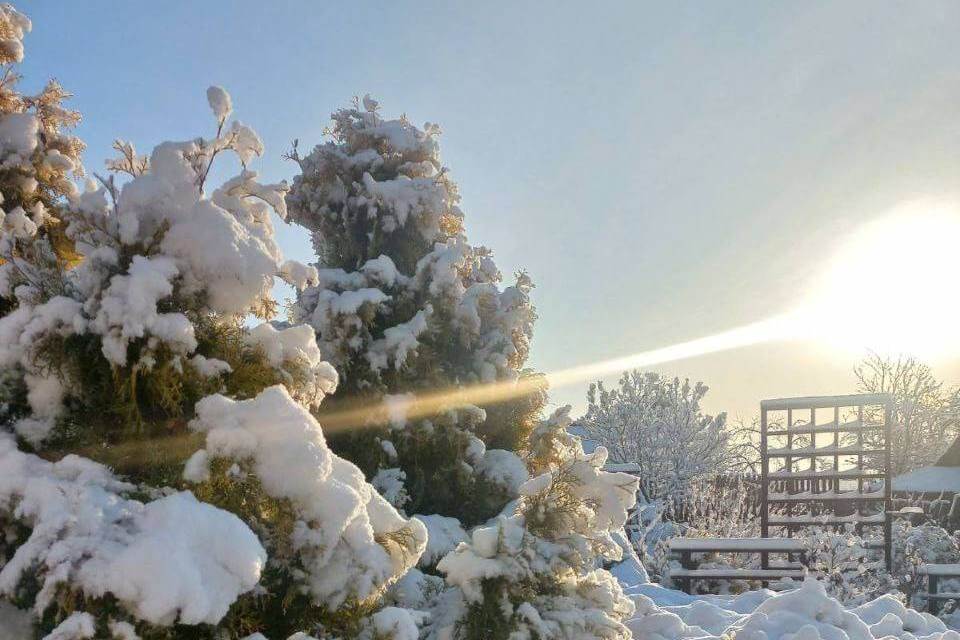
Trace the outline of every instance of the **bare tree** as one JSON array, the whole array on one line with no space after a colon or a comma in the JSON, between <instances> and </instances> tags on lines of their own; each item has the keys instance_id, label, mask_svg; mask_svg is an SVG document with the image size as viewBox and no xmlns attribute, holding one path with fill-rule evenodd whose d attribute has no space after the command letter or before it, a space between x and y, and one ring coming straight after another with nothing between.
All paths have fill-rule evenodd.
<instances>
[{"instance_id":1,"label":"bare tree","mask_svg":"<svg viewBox=\"0 0 960 640\"><path fill-rule=\"evenodd\" d=\"M642 485L649 496L654 498L667 492L683 488L691 479L719 471L724 467L728 440L725 413L713 417L703 413L699 404L709 389L701 382L692 385L689 380L667 379L655 373L634 370L623 374L616 389L607 390L601 382L591 384L588 394L588 411L578 423L582 435L608 448L612 462L639 464Z\"/></svg>"},{"instance_id":2,"label":"bare tree","mask_svg":"<svg viewBox=\"0 0 960 640\"><path fill-rule=\"evenodd\" d=\"M748 422L741 418L737 419L733 424L728 424L727 447L724 469L733 473L752 475L759 475L761 471L760 423L758 417L754 417Z\"/></svg>"},{"instance_id":3,"label":"bare tree","mask_svg":"<svg viewBox=\"0 0 960 640\"><path fill-rule=\"evenodd\" d=\"M927 365L910 356L900 356L895 359L872 353L853 369L858 381L858 390L865 393L891 393L895 398L894 422L891 445L892 472L898 474L920 467L934 464L956 439L960 422L960 402L957 391L946 392L941 381L937 379Z\"/></svg>"}]
</instances>

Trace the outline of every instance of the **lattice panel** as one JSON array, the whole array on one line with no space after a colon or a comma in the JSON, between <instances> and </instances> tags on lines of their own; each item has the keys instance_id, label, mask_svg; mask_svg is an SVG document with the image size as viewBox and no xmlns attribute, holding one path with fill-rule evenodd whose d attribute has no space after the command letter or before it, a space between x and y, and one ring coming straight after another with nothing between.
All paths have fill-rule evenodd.
<instances>
[{"instance_id":1,"label":"lattice panel","mask_svg":"<svg viewBox=\"0 0 960 640\"><path fill-rule=\"evenodd\" d=\"M763 537L792 533L802 527L817 526L836 528L852 525L861 534L868 528L877 527L882 530L882 542L888 570L891 565L891 518L890 439L893 399L889 394L862 394L839 396L794 398L766 400L761 403L761 427L762 495L761 528Z\"/></svg>"}]
</instances>

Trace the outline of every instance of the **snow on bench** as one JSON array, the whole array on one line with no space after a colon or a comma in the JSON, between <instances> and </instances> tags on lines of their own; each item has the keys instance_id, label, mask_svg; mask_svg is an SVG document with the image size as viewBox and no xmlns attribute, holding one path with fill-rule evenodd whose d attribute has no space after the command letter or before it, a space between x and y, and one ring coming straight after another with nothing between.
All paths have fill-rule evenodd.
<instances>
[{"instance_id":1,"label":"snow on bench","mask_svg":"<svg viewBox=\"0 0 960 640\"><path fill-rule=\"evenodd\" d=\"M960 564L924 564L919 566L919 573L923 575L931 575L953 577L960 577Z\"/></svg>"},{"instance_id":2,"label":"snow on bench","mask_svg":"<svg viewBox=\"0 0 960 640\"><path fill-rule=\"evenodd\" d=\"M785 578L802 578L806 572L806 549L800 540L788 538L674 538L668 542L671 553L679 557L682 567L670 571L670 576L678 581L686 593L691 593L693 581L697 579L730 580L760 580L764 582L779 580ZM742 554L761 554L761 569L720 568L710 569L698 569L693 555L711 552ZM788 561L795 554L800 556L801 563L790 562L775 568L769 565L768 556L772 553L788 554Z\"/></svg>"},{"instance_id":3,"label":"snow on bench","mask_svg":"<svg viewBox=\"0 0 960 640\"><path fill-rule=\"evenodd\" d=\"M845 524L882 524L886 517L885 512L872 515L866 515L852 514L848 516L817 515L807 514L800 514L792 516L777 516L769 518L768 523L772 526L799 526Z\"/></svg>"},{"instance_id":4,"label":"snow on bench","mask_svg":"<svg viewBox=\"0 0 960 640\"><path fill-rule=\"evenodd\" d=\"M769 552L800 553L804 551L804 545L800 540L788 538L675 538L669 541L671 551L679 552L683 551L700 552L740 552L744 553L757 552Z\"/></svg>"},{"instance_id":5,"label":"snow on bench","mask_svg":"<svg viewBox=\"0 0 960 640\"><path fill-rule=\"evenodd\" d=\"M786 493L776 493L772 492L768 494L768 500L780 502L803 501L859 501L882 500L886 499L885 493L882 489L877 491L865 492L849 491L845 492L827 491L818 493L812 492Z\"/></svg>"},{"instance_id":6,"label":"snow on bench","mask_svg":"<svg viewBox=\"0 0 960 640\"><path fill-rule=\"evenodd\" d=\"M729 569L675 569L670 572L671 578L697 579L715 579L734 580L738 579L749 580L776 580L784 578L803 579L807 572L804 568L749 569L740 569L733 568Z\"/></svg>"}]
</instances>

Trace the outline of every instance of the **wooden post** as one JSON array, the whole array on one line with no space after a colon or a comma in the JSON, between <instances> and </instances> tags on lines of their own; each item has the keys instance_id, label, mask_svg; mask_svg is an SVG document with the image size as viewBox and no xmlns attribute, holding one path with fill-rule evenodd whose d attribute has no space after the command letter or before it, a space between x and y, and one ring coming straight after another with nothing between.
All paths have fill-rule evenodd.
<instances>
[{"instance_id":1,"label":"wooden post","mask_svg":"<svg viewBox=\"0 0 960 640\"><path fill-rule=\"evenodd\" d=\"M885 421L884 428L885 450L885 466L883 478L884 486L884 499L883 503L884 515L884 548L886 568L888 572L892 572L893 563L892 544L892 488L891 465L891 440L893 413L892 398L885 402Z\"/></svg>"},{"instance_id":2,"label":"wooden post","mask_svg":"<svg viewBox=\"0 0 960 640\"><path fill-rule=\"evenodd\" d=\"M787 450L792 452L793 446L793 413L792 409L787 409ZM796 492L796 480L792 480L788 479L785 483L784 492L789 494ZM793 472L793 457L788 455L785 459L784 467L789 477Z\"/></svg>"},{"instance_id":3,"label":"wooden post","mask_svg":"<svg viewBox=\"0 0 960 640\"><path fill-rule=\"evenodd\" d=\"M939 601L933 597L938 591L938 575L928 575L928 596L927 600L928 604L927 608L929 613L936 615L939 610Z\"/></svg>"},{"instance_id":4,"label":"wooden post","mask_svg":"<svg viewBox=\"0 0 960 640\"><path fill-rule=\"evenodd\" d=\"M857 424L859 429L858 433L857 446L858 451L857 460L858 480L857 478L858 489L858 493L863 493L864 487L863 475L864 471L862 450L864 449L863 428L863 419L864 413L862 405L858 407L858 414ZM863 533L863 526L859 521L855 527L856 534L862 537ZM857 516L861 515L862 511L859 505L855 505Z\"/></svg>"},{"instance_id":5,"label":"wooden post","mask_svg":"<svg viewBox=\"0 0 960 640\"><path fill-rule=\"evenodd\" d=\"M833 441L835 450L839 448L840 441L839 437L840 419L839 407L834 407L834 415L833 419L834 425ZM839 494L840 490L839 463L839 454L835 453L834 458L833 469L835 476L833 484L833 489L835 493Z\"/></svg>"},{"instance_id":6,"label":"wooden post","mask_svg":"<svg viewBox=\"0 0 960 640\"><path fill-rule=\"evenodd\" d=\"M761 536L765 538L769 537L769 523L768 482L769 470L768 441L767 437L768 425L767 409L761 406L761 494ZM769 562L769 558L767 554L761 554L761 567L764 569L768 568Z\"/></svg>"},{"instance_id":7,"label":"wooden post","mask_svg":"<svg viewBox=\"0 0 960 640\"><path fill-rule=\"evenodd\" d=\"M695 568L692 558L692 554L689 550L681 551L681 566L685 569L689 570ZM692 578L688 577L684 577L682 583L682 588L685 593L690 594L692 593Z\"/></svg>"}]
</instances>

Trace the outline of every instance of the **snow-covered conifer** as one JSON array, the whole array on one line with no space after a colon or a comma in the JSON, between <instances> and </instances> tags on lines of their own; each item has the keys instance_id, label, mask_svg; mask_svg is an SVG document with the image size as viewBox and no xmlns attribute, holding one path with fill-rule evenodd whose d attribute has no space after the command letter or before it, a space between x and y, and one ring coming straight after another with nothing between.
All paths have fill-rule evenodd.
<instances>
[{"instance_id":1,"label":"snow-covered conifer","mask_svg":"<svg viewBox=\"0 0 960 640\"><path fill-rule=\"evenodd\" d=\"M404 117L389 120L380 116L378 102L368 97L334 113L328 140L302 158L295 147L291 156L301 166L287 199L290 217L310 230L318 258L317 284L302 291L293 309L293 321L307 323L317 330L319 346L341 374L341 392L328 410L478 383L518 380L522 375L536 316L529 296L532 284L528 276L519 273L514 284L501 289L501 276L488 249L467 243L457 187L440 162L437 125L428 123L420 130ZM334 440L334 446L373 477L385 469L394 469L380 481L404 479L404 507L408 512L455 516L471 525L498 512L511 493L477 472L485 444L494 449L519 450L543 402L538 392L501 405L436 411L436 415L411 419L395 411L391 430L357 429Z\"/></svg>"},{"instance_id":2,"label":"snow-covered conifer","mask_svg":"<svg viewBox=\"0 0 960 640\"><path fill-rule=\"evenodd\" d=\"M38 95L25 95L18 90L19 75L15 69L24 57L23 38L32 28L30 20L10 5L0 5L0 229L4 233L0 245L0 317L14 308L14 292L17 287L56 288L55 272L77 259L65 235L60 212L65 197L74 195L77 190L72 178L84 175L80 156L84 146L78 138L67 132L81 120L79 113L65 108L62 103L71 96L54 80L50 80Z\"/></svg>"},{"instance_id":3,"label":"snow-covered conifer","mask_svg":"<svg viewBox=\"0 0 960 640\"><path fill-rule=\"evenodd\" d=\"M613 535L625 525L628 510L635 502L638 480L629 474L603 472L607 451L601 446L593 454L585 454L577 438L569 434L569 407L565 407L535 428L530 441L530 467L536 475L521 486L516 508L471 531L470 538L441 560L437 567L456 590L434 604L438 610L432 632L438 637L458 637L466 639L563 638L624 639L632 637L623 622L634 612L634 604L624 595L616 579L600 565L622 558L622 550Z\"/></svg>"},{"instance_id":4,"label":"snow-covered conifer","mask_svg":"<svg viewBox=\"0 0 960 640\"><path fill-rule=\"evenodd\" d=\"M222 390L247 396L280 381L309 404L318 403L325 393L321 381L330 365L322 363L313 338L296 329L261 328L247 334L242 325L244 314L271 315L276 305L269 294L275 277L297 277L299 282L312 273L311 268L281 259L269 212L285 217L286 184L262 184L247 164L263 150L256 132L237 121L227 123L229 96L217 87L212 100L217 133L211 138L160 144L148 158L139 156L130 142L116 142L120 157L107 165L114 173L61 204L58 222L76 257L71 269L59 262L53 268L24 247L46 245L31 220L23 217L19 207L7 211L0 246L17 251L4 267L24 280L11 290L14 307L0 321L0 366L22 370L22 407L30 414L14 424L15 431L36 447L52 436L69 444L80 440L111 441L118 425L132 419L142 424L156 417L177 417L206 393ZM231 152L240 163L240 173L207 194L205 184L214 160ZM100 429L75 424L93 414ZM127 176L121 186L117 174Z\"/></svg>"},{"instance_id":5,"label":"snow-covered conifer","mask_svg":"<svg viewBox=\"0 0 960 640\"><path fill-rule=\"evenodd\" d=\"M215 86L206 93L215 124L213 137L161 144L146 158L130 142L116 141L119 157L81 193L64 178L80 164L51 163L57 118L44 125L53 98L0 113L0 187L4 197L0 241L7 306L0 325L0 616L17 617L17 628L33 626L33 638L218 639L264 634L275 640L302 633L315 637L412 640L423 617L415 612L381 605L384 590L417 562L426 544L426 526L403 516L365 480L361 470L328 449L320 426L308 411L336 389L339 375L320 353L312 327L265 323L250 329L243 320L251 314L269 318L276 306L269 292L277 276L301 288L317 281L316 269L283 259L274 240L272 214L284 219L286 184L261 184L249 163L264 150L254 130L230 118L234 106L227 91ZM0 6L0 63L18 60L28 21L8 5ZM211 189L207 183L213 161L231 153L240 165L238 175ZM3 133L14 135L31 154L12 154ZM18 174L37 183L28 190L9 176Z\"/></svg>"}]
</instances>

